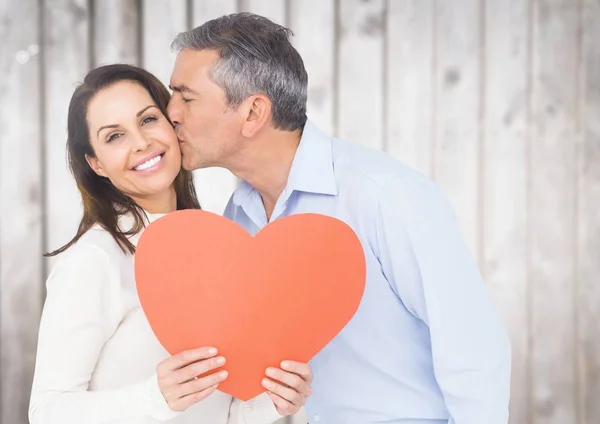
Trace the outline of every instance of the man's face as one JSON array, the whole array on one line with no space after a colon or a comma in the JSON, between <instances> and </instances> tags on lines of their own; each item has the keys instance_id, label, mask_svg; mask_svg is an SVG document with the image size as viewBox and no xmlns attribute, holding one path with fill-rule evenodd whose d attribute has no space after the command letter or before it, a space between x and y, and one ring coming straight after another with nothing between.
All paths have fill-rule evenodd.
<instances>
[{"instance_id":1,"label":"man's face","mask_svg":"<svg viewBox=\"0 0 600 424\"><path fill-rule=\"evenodd\" d=\"M195 51L189 50L183 50L177 56L170 82L170 86L174 92L168 107L168 113L171 120L175 125L180 144L182 155L182 165L187 170L216 166L226 166L229 157L237 151L241 142L240 131L244 119L240 113L227 107L224 91L209 78L209 71L219 57L217 52L212 50Z\"/></svg>"}]
</instances>

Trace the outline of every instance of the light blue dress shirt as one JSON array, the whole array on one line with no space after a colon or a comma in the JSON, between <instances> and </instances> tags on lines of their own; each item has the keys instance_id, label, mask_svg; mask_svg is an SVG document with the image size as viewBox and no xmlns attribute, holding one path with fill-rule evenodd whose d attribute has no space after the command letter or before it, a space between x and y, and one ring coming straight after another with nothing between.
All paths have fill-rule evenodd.
<instances>
[{"instance_id":1,"label":"light blue dress shirt","mask_svg":"<svg viewBox=\"0 0 600 424\"><path fill-rule=\"evenodd\" d=\"M338 218L353 228L363 245L367 264L366 288L358 311L343 331L310 362L314 377L312 396L307 400L306 409L311 424L359 424L382 423L417 424L507 424L511 361L509 340L476 265L463 239L450 204L436 184L382 152L324 135L309 121L306 125L292 165L287 185L276 204L270 221L297 213L317 213ZM269 223L259 194L244 180L228 202L224 215L254 234Z\"/></svg>"}]
</instances>

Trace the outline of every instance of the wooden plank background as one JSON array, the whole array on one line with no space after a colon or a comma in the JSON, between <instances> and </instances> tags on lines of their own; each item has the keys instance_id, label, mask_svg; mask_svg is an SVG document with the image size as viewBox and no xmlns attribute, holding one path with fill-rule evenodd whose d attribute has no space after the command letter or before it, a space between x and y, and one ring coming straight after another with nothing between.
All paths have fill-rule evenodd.
<instances>
[{"instance_id":1,"label":"wooden plank background","mask_svg":"<svg viewBox=\"0 0 600 424\"><path fill-rule=\"evenodd\" d=\"M0 424L27 423L25 413L29 400L29 388L33 375L37 334L37 324L41 313L44 272L42 254L44 225L43 216L43 186L42 103L40 95L43 89L39 42L41 34L40 20L41 12L36 0L24 0L17 9L9 7L8 2L0 2L0 38L3 44L0 56L0 112L0 319Z\"/></svg>"},{"instance_id":2,"label":"wooden plank background","mask_svg":"<svg viewBox=\"0 0 600 424\"><path fill-rule=\"evenodd\" d=\"M174 58L168 47L176 33L223 14L239 11L257 11L291 28L309 73L309 117L327 132L386 151L440 182L452 200L466 239L479 263L511 337L513 350L511 424L595 424L600 422L600 107L600 3L596 0L346 0L0 0L0 169L0 424L26 424L39 316L43 300L45 277L53 263L40 255L70 239L80 216L80 199L65 163L66 111L72 91L90 67L113 62L140 64L167 83ZM220 213L238 180L225 169L209 169L195 172L199 196L205 209ZM306 419L302 413L288 422L301 423Z\"/></svg>"}]
</instances>

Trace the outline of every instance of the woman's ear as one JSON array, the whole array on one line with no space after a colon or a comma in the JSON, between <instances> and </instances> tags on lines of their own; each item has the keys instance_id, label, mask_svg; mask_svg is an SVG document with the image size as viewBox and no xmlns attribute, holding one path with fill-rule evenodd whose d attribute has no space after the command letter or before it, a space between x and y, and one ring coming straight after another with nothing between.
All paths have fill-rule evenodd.
<instances>
[{"instance_id":1,"label":"woman's ear","mask_svg":"<svg viewBox=\"0 0 600 424\"><path fill-rule=\"evenodd\" d=\"M93 157L90 156L86 154L85 157L88 164L93 171L98 175L102 177L107 177L102 167L97 158Z\"/></svg>"}]
</instances>

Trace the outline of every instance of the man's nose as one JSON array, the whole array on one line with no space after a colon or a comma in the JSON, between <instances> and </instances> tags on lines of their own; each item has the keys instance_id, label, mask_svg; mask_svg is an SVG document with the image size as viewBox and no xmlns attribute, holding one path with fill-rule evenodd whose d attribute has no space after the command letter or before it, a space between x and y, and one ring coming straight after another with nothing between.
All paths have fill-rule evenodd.
<instances>
[{"instance_id":1,"label":"man's nose","mask_svg":"<svg viewBox=\"0 0 600 424\"><path fill-rule=\"evenodd\" d=\"M181 116L179 111L180 109L173 98L172 97L167 106L167 113L174 127L181 123Z\"/></svg>"}]
</instances>

